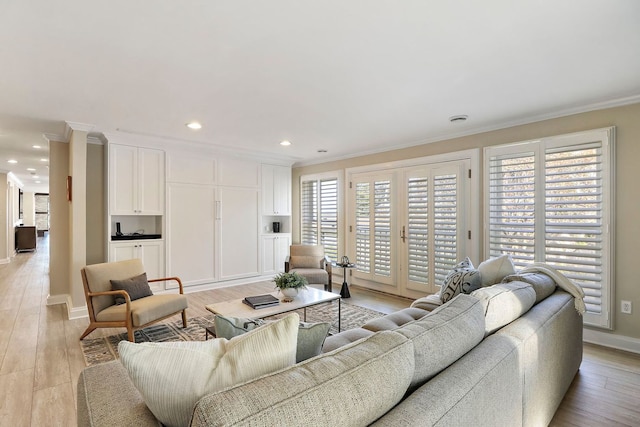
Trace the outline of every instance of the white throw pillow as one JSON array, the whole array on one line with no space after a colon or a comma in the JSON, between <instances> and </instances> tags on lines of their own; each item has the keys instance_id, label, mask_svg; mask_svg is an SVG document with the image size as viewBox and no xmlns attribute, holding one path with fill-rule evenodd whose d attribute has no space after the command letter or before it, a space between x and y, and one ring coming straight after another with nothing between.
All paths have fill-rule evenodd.
<instances>
[{"instance_id":1,"label":"white throw pillow","mask_svg":"<svg viewBox=\"0 0 640 427\"><path fill-rule=\"evenodd\" d=\"M505 254L498 257L489 259L484 261L477 267L480 272L482 281L482 287L492 286L493 285L499 283L507 276L515 273L515 268L512 260L510 254Z\"/></svg>"},{"instance_id":2,"label":"white throw pillow","mask_svg":"<svg viewBox=\"0 0 640 427\"><path fill-rule=\"evenodd\" d=\"M146 404L159 421L170 427L185 426L189 425L195 403L205 395L241 383L295 364L299 317L295 312L277 321L260 327L248 333L230 340L222 338L205 341L189 342L137 343L122 341L118 347L121 362L127 370L133 383L140 392Z\"/></svg>"}]
</instances>

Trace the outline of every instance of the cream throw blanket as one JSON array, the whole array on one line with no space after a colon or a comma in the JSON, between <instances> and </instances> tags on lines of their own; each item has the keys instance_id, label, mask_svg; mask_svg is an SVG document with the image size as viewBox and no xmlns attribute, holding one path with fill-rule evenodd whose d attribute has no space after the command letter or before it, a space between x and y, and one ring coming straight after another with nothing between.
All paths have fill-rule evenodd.
<instances>
[{"instance_id":1,"label":"cream throw blanket","mask_svg":"<svg viewBox=\"0 0 640 427\"><path fill-rule=\"evenodd\" d=\"M545 274L552 278L560 288L571 294L574 298L574 305L576 309L580 314L584 314L586 310L584 300L585 294L581 287L578 286L564 275L554 268L545 263L535 263L517 272L520 274L540 272Z\"/></svg>"}]
</instances>

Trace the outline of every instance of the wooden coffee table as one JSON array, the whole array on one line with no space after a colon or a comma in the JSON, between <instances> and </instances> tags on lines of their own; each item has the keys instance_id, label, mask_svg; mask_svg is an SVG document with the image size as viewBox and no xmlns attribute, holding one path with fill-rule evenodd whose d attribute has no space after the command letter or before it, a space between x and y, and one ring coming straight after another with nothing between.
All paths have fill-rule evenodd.
<instances>
[{"instance_id":1,"label":"wooden coffee table","mask_svg":"<svg viewBox=\"0 0 640 427\"><path fill-rule=\"evenodd\" d=\"M212 313L227 317L238 317L252 319L260 319L271 316L281 314L300 309L304 309L303 320L306 320L306 307L338 300L338 332L340 332L341 326L341 295L312 288L308 288L299 292L298 296L291 302L280 302L280 304L258 309L254 309L243 303L243 299L238 299L212 304L206 305L205 308ZM282 301L283 295L276 291L271 294Z\"/></svg>"}]
</instances>

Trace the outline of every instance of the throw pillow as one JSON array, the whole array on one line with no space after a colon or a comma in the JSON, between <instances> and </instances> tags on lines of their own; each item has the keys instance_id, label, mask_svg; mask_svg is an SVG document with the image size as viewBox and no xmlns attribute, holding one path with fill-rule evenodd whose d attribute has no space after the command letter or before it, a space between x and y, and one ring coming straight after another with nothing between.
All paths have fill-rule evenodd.
<instances>
[{"instance_id":1,"label":"throw pillow","mask_svg":"<svg viewBox=\"0 0 640 427\"><path fill-rule=\"evenodd\" d=\"M261 320L253 320L246 318L235 318L216 315L214 319L214 325L217 338L223 338L230 339L236 336L244 334L264 324L265 322Z\"/></svg>"},{"instance_id":2,"label":"throw pillow","mask_svg":"<svg viewBox=\"0 0 640 427\"><path fill-rule=\"evenodd\" d=\"M296 363L315 356L321 353L322 347L330 329L330 323L314 323L300 322L298 331L296 355ZM269 323L262 320L254 320L243 318L224 317L216 314L214 321L216 337L230 339L248 332L256 328L261 325Z\"/></svg>"},{"instance_id":3,"label":"throw pillow","mask_svg":"<svg viewBox=\"0 0 640 427\"><path fill-rule=\"evenodd\" d=\"M482 262L478 267L482 280L482 287L490 286L499 283L507 276L515 273L515 268L512 260L510 254L505 254L498 257L489 259Z\"/></svg>"},{"instance_id":4,"label":"throw pillow","mask_svg":"<svg viewBox=\"0 0 640 427\"><path fill-rule=\"evenodd\" d=\"M146 272L128 279L120 280L110 280L112 290L125 290L129 295L131 301L133 301L145 297L153 295L153 294L148 283ZM124 304L126 300L123 296L115 296L115 303L119 305Z\"/></svg>"},{"instance_id":5,"label":"throw pillow","mask_svg":"<svg viewBox=\"0 0 640 427\"><path fill-rule=\"evenodd\" d=\"M475 269L469 258L467 257L454 267L448 274L445 279L441 288L440 297L441 301L445 303L460 293L468 294L481 287L482 282L479 271Z\"/></svg>"},{"instance_id":6,"label":"throw pillow","mask_svg":"<svg viewBox=\"0 0 640 427\"><path fill-rule=\"evenodd\" d=\"M118 347L120 358L132 381L141 394L149 409L160 422L169 427L188 426L195 406L199 399L207 394L254 379L260 376L294 365L299 318L295 312L281 319L258 328L232 340L221 338L205 341L148 343L133 343L121 340Z\"/></svg>"},{"instance_id":7,"label":"throw pillow","mask_svg":"<svg viewBox=\"0 0 640 427\"><path fill-rule=\"evenodd\" d=\"M301 322L298 331L296 355L296 363L303 361L320 354L325 340L328 334L331 324L323 322L319 323L311 323Z\"/></svg>"}]
</instances>

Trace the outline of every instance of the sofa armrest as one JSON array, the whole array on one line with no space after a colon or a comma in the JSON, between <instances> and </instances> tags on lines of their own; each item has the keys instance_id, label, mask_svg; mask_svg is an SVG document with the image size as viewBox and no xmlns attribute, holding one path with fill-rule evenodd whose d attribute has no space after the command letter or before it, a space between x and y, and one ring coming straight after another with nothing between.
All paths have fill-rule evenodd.
<instances>
[{"instance_id":1,"label":"sofa armrest","mask_svg":"<svg viewBox=\"0 0 640 427\"><path fill-rule=\"evenodd\" d=\"M142 397L129 378L126 370L118 360L85 368L79 376L77 390L77 420L78 426L104 427L133 425L138 426L161 426L145 404Z\"/></svg>"}]
</instances>

